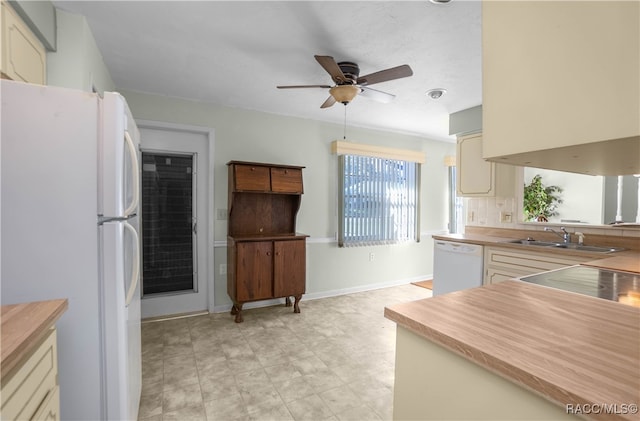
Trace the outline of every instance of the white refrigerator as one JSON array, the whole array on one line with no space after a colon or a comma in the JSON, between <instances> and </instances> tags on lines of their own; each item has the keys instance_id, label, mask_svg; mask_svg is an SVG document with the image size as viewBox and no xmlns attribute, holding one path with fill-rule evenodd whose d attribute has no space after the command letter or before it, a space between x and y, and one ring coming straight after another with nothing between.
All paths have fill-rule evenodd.
<instances>
[{"instance_id":1,"label":"white refrigerator","mask_svg":"<svg viewBox=\"0 0 640 421\"><path fill-rule=\"evenodd\" d=\"M139 132L123 97L116 93L105 93L103 97L88 92L2 80L0 87L0 302L6 304L62 298L68 298L68 309L58 322L58 355L61 419L90 420L137 420L141 388L140 277L139 204Z\"/></svg>"}]
</instances>

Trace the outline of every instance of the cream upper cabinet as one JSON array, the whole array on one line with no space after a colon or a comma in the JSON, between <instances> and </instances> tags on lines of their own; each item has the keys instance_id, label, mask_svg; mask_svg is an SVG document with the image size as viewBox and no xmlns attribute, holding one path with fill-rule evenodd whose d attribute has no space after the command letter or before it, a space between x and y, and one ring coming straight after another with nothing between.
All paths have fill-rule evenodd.
<instances>
[{"instance_id":1,"label":"cream upper cabinet","mask_svg":"<svg viewBox=\"0 0 640 421\"><path fill-rule=\"evenodd\" d=\"M471 134L473 135L463 136L458 138L457 145L456 162L457 174L456 186L458 195L463 197L502 196L512 197L515 193L515 167L489 162L483 159L482 155L483 145L483 134Z\"/></svg>"},{"instance_id":2,"label":"cream upper cabinet","mask_svg":"<svg viewBox=\"0 0 640 421\"><path fill-rule=\"evenodd\" d=\"M3 77L36 84L46 84L46 50L42 44L16 13L10 5L3 1L0 7L1 21L0 42L1 47L0 62L0 68Z\"/></svg>"},{"instance_id":3,"label":"cream upper cabinet","mask_svg":"<svg viewBox=\"0 0 640 421\"><path fill-rule=\"evenodd\" d=\"M545 1L512 2L504 1L484 1L482 12L483 96L483 132L485 139L482 156L496 162L590 174L609 175L640 173L640 47L640 1L567 1L563 2Z\"/></svg>"}]
</instances>

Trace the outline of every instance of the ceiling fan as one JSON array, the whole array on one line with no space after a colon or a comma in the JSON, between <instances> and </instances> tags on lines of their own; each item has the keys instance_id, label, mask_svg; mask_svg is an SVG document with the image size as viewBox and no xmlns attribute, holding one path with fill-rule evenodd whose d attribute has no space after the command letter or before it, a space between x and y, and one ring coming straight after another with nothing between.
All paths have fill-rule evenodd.
<instances>
[{"instance_id":1,"label":"ceiling fan","mask_svg":"<svg viewBox=\"0 0 640 421\"><path fill-rule=\"evenodd\" d=\"M318 62L329 74L335 84L333 87L329 85L310 85L276 86L280 89L303 88L320 88L329 89L330 95L327 99L321 106L321 108L327 108L338 102L344 104L345 106L359 94L370 98L380 102L387 103L394 99L395 95L374 89L370 88L370 85L383 82L402 78L412 76L413 72L409 65L403 65L376 72L363 76L359 76L360 69L356 63L350 62L336 62L332 56L325 56L315 55L314 57Z\"/></svg>"}]
</instances>

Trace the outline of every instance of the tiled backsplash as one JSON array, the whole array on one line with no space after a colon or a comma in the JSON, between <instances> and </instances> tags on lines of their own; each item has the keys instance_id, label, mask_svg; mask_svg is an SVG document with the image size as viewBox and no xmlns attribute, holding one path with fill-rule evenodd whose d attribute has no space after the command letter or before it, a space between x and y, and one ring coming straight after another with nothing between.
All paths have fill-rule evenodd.
<instances>
[{"instance_id":1,"label":"tiled backsplash","mask_svg":"<svg viewBox=\"0 0 640 421\"><path fill-rule=\"evenodd\" d=\"M555 226L566 225L570 232L580 231L586 235L592 234L599 235L619 237L636 237L640 238L640 227L624 227L620 226L616 227L601 225L568 224L548 223L518 223L518 211L515 198L490 198L465 198L465 218L467 227L474 227L499 228L538 231L543 231L545 226Z\"/></svg>"},{"instance_id":2,"label":"tiled backsplash","mask_svg":"<svg viewBox=\"0 0 640 421\"><path fill-rule=\"evenodd\" d=\"M486 226L508 228L513 228L517 226L517 208L515 198L508 198L485 197L481 198L465 198L466 220L466 225L477 226Z\"/></svg>"}]
</instances>

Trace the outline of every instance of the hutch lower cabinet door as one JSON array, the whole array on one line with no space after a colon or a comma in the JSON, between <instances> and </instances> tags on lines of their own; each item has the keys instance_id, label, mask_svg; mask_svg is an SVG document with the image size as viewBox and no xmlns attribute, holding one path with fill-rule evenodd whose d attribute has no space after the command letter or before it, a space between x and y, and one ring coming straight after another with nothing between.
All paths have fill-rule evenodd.
<instances>
[{"instance_id":1,"label":"hutch lower cabinet door","mask_svg":"<svg viewBox=\"0 0 640 421\"><path fill-rule=\"evenodd\" d=\"M236 284L236 300L240 302L268 299L273 297L273 243L270 241L262 241L258 242L241 242L237 243Z\"/></svg>"},{"instance_id":2,"label":"hutch lower cabinet door","mask_svg":"<svg viewBox=\"0 0 640 421\"><path fill-rule=\"evenodd\" d=\"M305 291L306 279L306 241L304 237L296 239L263 241L232 241L229 248L229 269L235 282L228 283L228 292L233 302L232 312L235 316L235 321L239 323L243 321L242 306L246 302L286 297L286 305L291 306L290 297L295 297L294 312L299 313L299 303Z\"/></svg>"}]
</instances>

